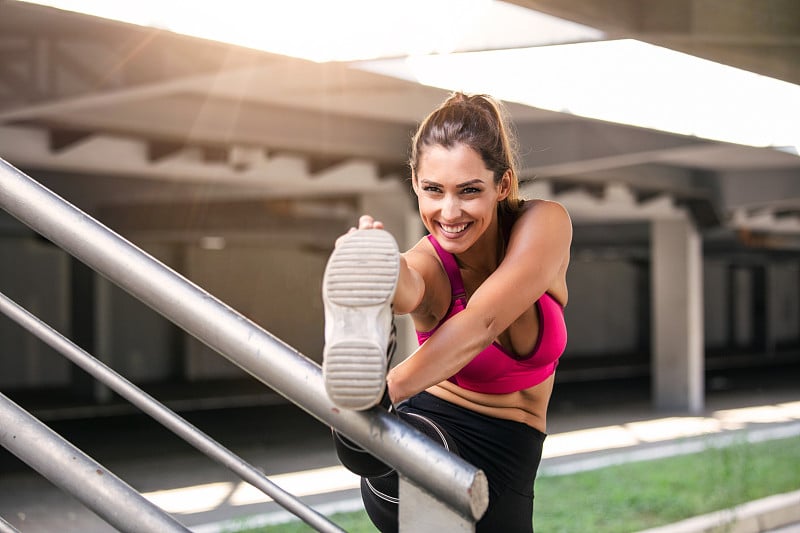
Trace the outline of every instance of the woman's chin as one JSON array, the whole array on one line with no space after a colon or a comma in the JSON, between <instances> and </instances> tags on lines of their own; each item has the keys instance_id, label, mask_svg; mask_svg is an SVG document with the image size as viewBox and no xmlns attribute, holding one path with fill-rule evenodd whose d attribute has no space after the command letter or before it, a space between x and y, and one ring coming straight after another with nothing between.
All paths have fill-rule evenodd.
<instances>
[{"instance_id":1,"label":"woman's chin","mask_svg":"<svg viewBox=\"0 0 800 533\"><path fill-rule=\"evenodd\" d=\"M471 233L469 228L457 233L444 231L440 226L435 234L435 236L439 243L444 249L450 253L461 253L468 249L471 243L469 234Z\"/></svg>"}]
</instances>

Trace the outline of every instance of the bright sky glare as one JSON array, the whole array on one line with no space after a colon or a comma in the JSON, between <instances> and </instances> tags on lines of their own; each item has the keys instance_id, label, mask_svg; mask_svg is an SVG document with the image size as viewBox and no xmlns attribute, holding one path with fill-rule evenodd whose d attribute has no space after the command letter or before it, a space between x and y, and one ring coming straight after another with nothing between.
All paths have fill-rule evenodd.
<instances>
[{"instance_id":1,"label":"bright sky glare","mask_svg":"<svg viewBox=\"0 0 800 533\"><path fill-rule=\"evenodd\" d=\"M446 89L488 93L502 99L549 110L709 139L755 146L798 147L800 143L800 86L792 84L634 40L608 41L485 52L410 57L405 59L364 62L360 68Z\"/></svg>"},{"instance_id":2,"label":"bright sky glare","mask_svg":"<svg viewBox=\"0 0 800 533\"><path fill-rule=\"evenodd\" d=\"M275 53L317 61L351 61L373 59L359 64L360 68L450 90L488 93L504 100L575 115L744 145L780 147L797 153L800 142L800 86L762 76L634 40L601 41L604 33L497 0L410 0L388 2L371 0L299 0L276 2L255 2L251 0L227 0L223 7L218 1L152 0L36 0L32 2L136 24L158 27L181 33L246 46ZM483 52L453 53L472 50L492 50Z\"/></svg>"},{"instance_id":3,"label":"bright sky glare","mask_svg":"<svg viewBox=\"0 0 800 533\"><path fill-rule=\"evenodd\" d=\"M161 28L183 34L206 38L314 61L342 61L471 50L494 49L601 39L603 32L497 0L405 0L401 1L369 0L302 0L280 1L228 0L224 2L205 0L140 0L133 2L122 0L30 0L30 2L141 25Z\"/></svg>"}]
</instances>

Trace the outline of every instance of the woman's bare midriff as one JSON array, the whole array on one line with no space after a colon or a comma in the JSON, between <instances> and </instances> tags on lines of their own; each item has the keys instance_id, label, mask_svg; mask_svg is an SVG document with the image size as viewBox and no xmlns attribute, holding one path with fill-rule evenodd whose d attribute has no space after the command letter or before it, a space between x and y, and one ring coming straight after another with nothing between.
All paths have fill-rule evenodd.
<instances>
[{"instance_id":1,"label":"woman's bare midriff","mask_svg":"<svg viewBox=\"0 0 800 533\"><path fill-rule=\"evenodd\" d=\"M490 394L476 392L464 389L448 381L444 381L427 389L430 394L449 402L484 415L520 422L546 433L546 414L553 387L554 375L551 375L547 380L531 388L507 394Z\"/></svg>"}]
</instances>

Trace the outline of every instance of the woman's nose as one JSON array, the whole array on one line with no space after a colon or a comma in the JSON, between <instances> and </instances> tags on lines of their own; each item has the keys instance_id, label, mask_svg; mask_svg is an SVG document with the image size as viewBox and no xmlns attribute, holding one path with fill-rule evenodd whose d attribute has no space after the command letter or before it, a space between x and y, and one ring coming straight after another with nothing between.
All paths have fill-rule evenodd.
<instances>
[{"instance_id":1,"label":"woman's nose","mask_svg":"<svg viewBox=\"0 0 800 533\"><path fill-rule=\"evenodd\" d=\"M456 198L451 195L446 195L443 201L442 212L442 217L446 220L457 220L460 215L460 203L457 198Z\"/></svg>"}]
</instances>

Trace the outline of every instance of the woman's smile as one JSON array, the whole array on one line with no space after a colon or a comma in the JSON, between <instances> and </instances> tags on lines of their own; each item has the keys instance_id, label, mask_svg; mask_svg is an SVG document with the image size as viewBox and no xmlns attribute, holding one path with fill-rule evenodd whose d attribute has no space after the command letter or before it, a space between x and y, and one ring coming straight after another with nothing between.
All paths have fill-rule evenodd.
<instances>
[{"instance_id":1,"label":"woman's smile","mask_svg":"<svg viewBox=\"0 0 800 533\"><path fill-rule=\"evenodd\" d=\"M452 224L447 224L439 221L439 226L444 234L454 236L454 237L463 232L469 227L470 223Z\"/></svg>"}]
</instances>

